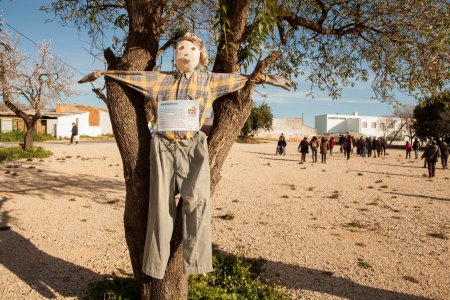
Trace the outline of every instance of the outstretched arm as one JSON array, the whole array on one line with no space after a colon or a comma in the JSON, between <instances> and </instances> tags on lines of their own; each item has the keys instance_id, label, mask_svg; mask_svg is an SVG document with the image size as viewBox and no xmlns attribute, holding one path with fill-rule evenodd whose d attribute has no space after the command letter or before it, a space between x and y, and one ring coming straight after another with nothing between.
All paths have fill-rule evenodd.
<instances>
[{"instance_id":1,"label":"outstretched arm","mask_svg":"<svg viewBox=\"0 0 450 300\"><path fill-rule=\"evenodd\" d=\"M266 75L262 75L262 79L260 83L264 83L283 88L284 89L288 90L288 91L292 89L292 83L287 79L281 76L275 75L268 75L264 74Z\"/></svg>"}]
</instances>

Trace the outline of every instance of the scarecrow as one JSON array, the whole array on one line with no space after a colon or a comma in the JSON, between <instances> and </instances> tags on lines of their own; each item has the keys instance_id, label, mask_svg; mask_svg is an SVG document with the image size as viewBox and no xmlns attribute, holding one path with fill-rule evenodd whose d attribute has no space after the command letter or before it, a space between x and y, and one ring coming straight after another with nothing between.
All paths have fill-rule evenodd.
<instances>
[{"instance_id":1,"label":"scarecrow","mask_svg":"<svg viewBox=\"0 0 450 300\"><path fill-rule=\"evenodd\" d=\"M215 99L243 88L249 78L245 75L230 73L196 72L197 66L206 66L208 61L207 51L201 39L192 33L187 33L178 40L175 52L175 61L178 72L136 71L95 71L82 78L79 83L93 81L102 75L125 84L141 93L150 100L155 122L157 123L157 132L151 140L150 155L150 198L143 266L143 272L152 277L159 279L163 279L170 254L170 243L176 215L176 203L175 196L179 194L183 201L183 238L184 274L198 274L212 271L212 251L210 217L210 177L207 138L200 130ZM267 83L290 90L293 85L283 77L272 75L258 75L255 83Z\"/></svg>"}]
</instances>

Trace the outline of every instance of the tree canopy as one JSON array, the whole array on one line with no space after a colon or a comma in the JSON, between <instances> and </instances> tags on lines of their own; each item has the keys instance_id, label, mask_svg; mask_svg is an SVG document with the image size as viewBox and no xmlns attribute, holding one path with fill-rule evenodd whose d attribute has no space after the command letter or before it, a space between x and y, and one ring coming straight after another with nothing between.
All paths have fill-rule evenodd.
<instances>
[{"instance_id":1,"label":"tree canopy","mask_svg":"<svg viewBox=\"0 0 450 300\"><path fill-rule=\"evenodd\" d=\"M436 141L441 139L450 142L450 91L446 91L436 96L426 99L423 103L415 107L414 112L415 123L414 124L417 136L424 138L434 138Z\"/></svg>"},{"instance_id":2,"label":"tree canopy","mask_svg":"<svg viewBox=\"0 0 450 300\"><path fill-rule=\"evenodd\" d=\"M272 130L273 116L270 106L265 102L264 102L259 105L254 104L253 106L250 115L246 121L240 133L239 138L245 141L246 140L254 135L257 131L262 129L267 130Z\"/></svg>"}]
</instances>

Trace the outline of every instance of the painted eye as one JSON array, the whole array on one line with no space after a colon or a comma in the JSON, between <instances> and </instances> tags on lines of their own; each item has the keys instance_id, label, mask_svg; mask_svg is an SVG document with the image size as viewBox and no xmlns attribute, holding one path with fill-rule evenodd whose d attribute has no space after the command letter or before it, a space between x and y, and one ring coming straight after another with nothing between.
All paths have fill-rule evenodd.
<instances>
[{"instance_id":1,"label":"painted eye","mask_svg":"<svg viewBox=\"0 0 450 300\"><path fill-rule=\"evenodd\" d=\"M193 47L191 49L192 51L196 51L194 50L197 48Z\"/></svg>"},{"instance_id":2,"label":"painted eye","mask_svg":"<svg viewBox=\"0 0 450 300\"><path fill-rule=\"evenodd\" d=\"M184 48L184 46L180 46L179 49L179 50L183 50Z\"/></svg>"}]
</instances>

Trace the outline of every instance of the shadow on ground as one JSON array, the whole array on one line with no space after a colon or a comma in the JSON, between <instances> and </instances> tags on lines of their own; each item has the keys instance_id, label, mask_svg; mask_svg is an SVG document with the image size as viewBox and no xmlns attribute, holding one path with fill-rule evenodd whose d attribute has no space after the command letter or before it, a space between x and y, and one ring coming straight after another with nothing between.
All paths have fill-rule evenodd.
<instances>
[{"instance_id":1,"label":"shadow on ground","mask_svg":"<svg viewBox=\"0 0 450 300\"><path fill-rule=\"evenodd\" d=\"M385 192L389 194L405 196L409 198L415 198L413 197L429 200L447 201L450 201L450 198L435 197L433 196L425 195L421 195L409 193L391 192Z\"/></svg>"},{"instance_id":2,"label":"shadow on ground","mask_svg":"<svg viewBox=\"0 0 450 300\"><path fill-rule=\"evenodd\" d=\"M118 179L109 179L104 177L92 176L70 176L70 174L40 169L40 166L30 168L16 163L9 164L0 164L0 193L6 193L38 197L45 200L48 197L74 197L82 195L87 192L92 192L96 195L102 195L97 199L91 199L99 203L106 203L111 204L111 198L121 195L123 199L123 193L125 189L124 182Z\"/></svg>"},{"instance_id":3,"label":"shadow on ground","mask_svg":"<svg viewBox=\"0 0 450 300\"><path fill-rule=\"evenodd\" d=\"M3 196L0 200L0 264L14 274L43 297L48 298L55 298L59 295L66 297L81 297L86 296L87 286L83 286L84 283L101 280L103 276L83 267L50 255L37 248L31 241L15 231L13 227L9 225L9 212L2 209L3 204L9 199Z\"/></svg>"},{"instance_id":4,"label":"shadow on ground","mask_svg":"<svg viewBox=\"0 0 450 300\"><path fill-rule=\"evenodd\" d=\"M339 297L346 299L357 300L363 299L368 300L385 300L392 299L419 300L432 299L425 297L368 286L356 283L350 279L336 276L330 272L277 262L271 261L265 261L264 266L264 278L270 283L283 285L291 289L306 290Z\"/></svg>"}]
</instances>

